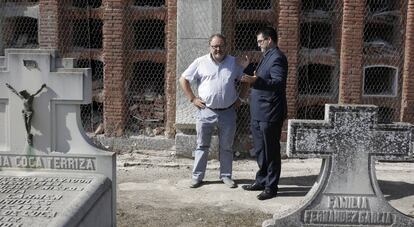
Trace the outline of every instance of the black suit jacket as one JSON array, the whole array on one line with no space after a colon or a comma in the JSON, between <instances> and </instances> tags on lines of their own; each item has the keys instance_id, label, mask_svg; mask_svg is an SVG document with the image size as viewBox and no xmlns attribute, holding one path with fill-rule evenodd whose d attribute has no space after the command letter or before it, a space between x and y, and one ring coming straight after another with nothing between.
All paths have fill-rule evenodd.
<instances>
[{"instance_id":1,"label":"black suit jacket","mask_svg":"<svg viewBox=\"0 0 414 227\"><path fill-rule=\"evenodd\" d=\"M288 67L287 57L277 48L272 49L268 50L256 70L257 79L252 87L250 95L250 107L251 119L260 121L273 122L284 120L287 115L286 84Z\"/></svg>"}]
</instances>

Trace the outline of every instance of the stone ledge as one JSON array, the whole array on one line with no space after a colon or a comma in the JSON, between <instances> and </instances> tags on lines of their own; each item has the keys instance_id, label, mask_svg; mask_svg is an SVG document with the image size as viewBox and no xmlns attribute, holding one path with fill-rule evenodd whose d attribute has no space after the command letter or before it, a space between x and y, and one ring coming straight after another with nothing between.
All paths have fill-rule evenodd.
<instances>
[{"instance_id":1,"label":"stone ledge","mask_svg":"<svg viewBox=\"0 0 414 227\"><path fill-rule=\"evenodd\" d=\"M175 140L176 148L176 152L177 156L182 157L192 158L193 157L193 153L196 147L196 135L192 135L181 133L177 133L176 136ZM211 142L210 153L208 157L209 160L214 159L218 159L218 137L214 134ZM282 159L286 159L287 158L286 151L286 144L285 142L281 142L281 155ZM252 151L241 151L236 148L235 147L236 144L234 144L233 147L235 153L240 152L246 152L248 153L250 157L254 157L254 155Z\"/></svg>"},{"instance_id":2,"label":"stone ledge","mask_svg":"<svg viewBox=\"0 0 414 227\"><path fill-rule=\"evenodd\" d=\"M115 151L124 151L128 152L141 149L146 150L175 150L175 144L173 139L169 139L162 136L150 137L142 136L120 137L106 137L102 135L97 136L92 139L97 142L102 144L106 148Z\"/></svg>"},{"instance_id":3,"label":"stone ledge","mask_svg":"<svg viewBox=\"0 0 414 227\"><path fill-rule=\"evenodd\" d=\"M197 138L196 135L192 135L181 133L177 133L175 139L176 148L176 152L177 156L182 157L192 158L193 156L194 151L196 148L196 142ZM208 159L218 159L218 136L214 135L213 134L211 141L210 151L209 152Z\"/></svg>"}]
</instances>

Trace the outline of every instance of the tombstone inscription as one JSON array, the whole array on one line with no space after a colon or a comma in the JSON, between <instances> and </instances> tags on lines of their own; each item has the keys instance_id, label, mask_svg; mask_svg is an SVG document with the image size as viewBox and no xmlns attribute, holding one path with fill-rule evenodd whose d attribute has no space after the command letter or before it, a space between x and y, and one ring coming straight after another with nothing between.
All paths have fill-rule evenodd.
<instances>
[{"instance_id":1,"label":"tombstone inscription","mask_svg":"<svg viewBox=\"0 0 414 227\"><path fill-rule=\"evenodd\" d=\"M391 207L383 196L376 179L375 170L375 160L406 160L412 158L413 146L413 126L405 123L385 124L377 124L378 110L376 106L368 105L325 105L325 120L321 121L313 120L289 120L288 127L288 137L287 150L289 157L297 157L301 158L318 157L323 158L320 174L315 184L302 202L297 207L282 214L275 214L272 220L265 221L262 226L377 226L414 226L414 220Z\"/></svg>"},{"instance_id":2,"label":"tombstone inscription","mask_svg":"<svg viewBox=\"0 0 414 227\"><path fill-rule=\"evenodd\" d=\"M90 103L91 99L92 83L90 69L73 68L74 64L74 59L58 59L55 50L29 49L7 49L0 62L7 63L0 66L0 193L0 226L116 226L115 190L116 186L115 157L114 153L101 150L93 145L83 131L80 119L80 104ZM31 95L30 108L26 108L21 99L15 92L24 90ZM36 114L26 115L30 118L21 119L23 105L23 110L29 110ZM26 142L27 134L32 134L33 139L31 144ZM28 67L27 62L31 62L37 67Z\"/></svg>"}]
</instances>

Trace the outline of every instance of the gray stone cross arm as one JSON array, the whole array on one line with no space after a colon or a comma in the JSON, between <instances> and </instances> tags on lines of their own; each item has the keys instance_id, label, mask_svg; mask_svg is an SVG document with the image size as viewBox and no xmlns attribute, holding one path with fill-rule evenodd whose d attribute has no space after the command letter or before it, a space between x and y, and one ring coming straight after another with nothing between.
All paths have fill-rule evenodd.
<instances>
[{"instance_id":1,"label":"gray stone cross arm","mask_svg":"<svg viewBox=\"0 0 414 227\"><path fill-rule=\"evenodd\" d=\"M331 127L329 122L317 120L298 120L288 120L288 134L287 153L289 157L296 158L317 158L326 157L332 154L333 150L329 146L329 132Z\"/></svg>"},{"instance_id":2,"label":"gray stone cross arm","mask_svg":"<svg viewBox=\"0 0 414 227\"><path fill-rule=\"evenodd\" d=\"M3 56L0 56L0 92L0 103L2 99L3 100L9 99L8 98L8 92L5 86L5 85L8 81L8 78L9 72L4 70L5 66L6 65L2 65L2 63L5 64L5 59L7 59Z\"/></svg>"},{"instance_id":3,"label":"gray stone cross arm","mask_svg":"<svg viewBox=\"0 0 414 227\"><path fill-rule=\"evenodd\" d=\"M371 152L374 155L380 160L413 160L414 130L413 125L406 123L398 123L390 124L379 124L376 128L373 139L373 148Z\"/></svg>"},{"instance_id":4,"label":"gray stone cross arm","mask_svg":"<svg viewBox=\"0 0 414 227\"><path fill-rule=\"evenodd\" d=\"M347 153L351 152L366 153L373 155L382 160L404 160L412 158L413 154L413 125L405 123L385 124L377 124L377 118L378 112L376 106L363 105L341 106L327 104L325 112L325 120L289 120L288 125L288 131L287 152L289 157L306 158L328 157L335 153Z\"/></svg>"},{"instance_id":5,"label":"gray stone cross arm","mask_svg":"<svg viewBox=\"0 0 414 227\"><path fill-rule=\"evenodd\" d=\"M8 81L8 78L9 72L5 70L6 57L2 56L0 58L0 151L3 151L8 149L9 133L8 124L9 120L6 112L7 108L7 107L9 92L5 85Z\"/></svg>"}]
</instances>

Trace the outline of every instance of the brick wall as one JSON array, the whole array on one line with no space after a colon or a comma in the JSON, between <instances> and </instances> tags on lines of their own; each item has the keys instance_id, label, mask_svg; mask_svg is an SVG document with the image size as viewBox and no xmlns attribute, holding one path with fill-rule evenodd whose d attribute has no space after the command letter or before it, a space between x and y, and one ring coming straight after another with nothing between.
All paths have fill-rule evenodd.
<instances>
[{"instance_id":1,"label":"brick wall","mask_svg":"<svg viewBox=\"0 0 414 227\"><path fill-rule=\"evenodd\" d=\"M364 17L365 1L355 0L344 0L343 5L343 15L341 51L339 97L339 103L346 104L357 104L361 103L362 75L363 37L364 29Z\"/></svg>"},{"instance_id":2,"label":"brick wall","mask_svg":"<svg viewBox=\"0 0 414 227\"><path fill-rule=\"evenodd\" d=\"M47 49L59 49L59 35L61 34L59 31L59 22L61 18L61 7L58 0L39 0L39 12L40 16L39 29L39 47Z\"/></svg>"},{"instance_id":3,"label":"brick wall","mask_svg":"<svg viewBox=\"0 0 414 227\"><path fill-rule=\"evenodd\" d=\"M104 10L104 15L103 19L104 23L103 28L103 59L105 63L104 70L105 74L104 85L104 119L105 135L110 136L120 136L124 133L126 113L125 115L125 106L124 83L125 83L124 56L123 42L124 24L128 18L125 18L124 8L124 1L120 0L103 0Z\"/></svg>"},{"instance_id":4,"label":"brick wall","mask_svg":"<svg viewBox=\"0 0 414 227\"><path fill-rule=\"evenodd\" d=\"M300 4L300 0L281 0L279 3L279 10L278 33L279 38L278 42L279 48L287 55L289 67L288 71L287 90L288 114L288 118L295 118L296 114L297 92L297 75L298 59L299 45L298 47L299 39L299 26Z\"/></svg>"},{"instance_id":5,"label":"brick wall","mask_svg":"<svg viewBox=\"0 0 414 227\"><path fill-rule=\"evenodd\" d=\"M130 7L133 1L117 0L102 0L102 7L95 9L91 9L88 15L82 10L72 9L58 0L39 0L40 15L39 24L39 48L56 48L67 57L94 59L103 61L105 74L104 85L105 89L104 98L104 122L106 136L121 136L124 132L128 115L125 83L130 63L148 60L165 64L165 135L171 138L175 135L176 54L177 8L177 0L166 0L165 7L143 9L138 7ZM223 3L223 32L227 37L229 51L236 54L249 54L253 63L261 59L261 53L257 51L245 51L235 50L236 36L235 28L237 23L265 21L278 28L279 38L279 46L288 58L289 66L287 86L288 106L288 118L295 118L297 114L297 109L304 105L298 97L297 72L302 63L319 63L334 66L338 64L338 54L340 53L339 103L348 104L371 103L379 105L396 107L401 121L414 122L414 67L412 63L414 58L414 0L408 0L407 14L402 16L406 20L405 28L404 65L395 65L395 56L382 55L377 58L373 58L364 54L364 39L365 7L366 1L352 0L338 1L342 10L342 15L335 24L335 55L319 55L316 62L311 55L301 54L300 45L301 4L303 0L284 0L272 1L271 10L246 10L236 9L236 0L228 0ZM399 97L388 102L378 99L368 99L362 98L363 66L375 64L394 65L402 72L401 108L394 102L400 102ZM156 51L148 50L129 50L125 43L132 44L131 37L128 25L139 19L153 19L166 20L165 33L166 37L165 50ZM68 21L73 18L85 18L103 19L103 49L71 50L71 27ZM315 98L311 104L319 105L336 100L331 99ZM309 99L306 104L310 104Z\"/></svg>"},{"instance_id":6,"label":"brick wall","mask_svg":"<svg viewBox=\"0 0 414 227\"><path fill-rule=\"evenodd\" d=\"M414 0L409 0L408 2L406 22L405 45L404 67L403 70L403 85L401 105L401 112L400 119L401 121L414 123L414 66L413 62L414 58Z\"/></svg>"},{"instance_id":7,"label":"brick wall","mask_svg":"<svg viewBox=\"0 0 414 227\"><path fill-rule=\"evenodd\" d=\"M177 0L166 0L167 10L166 36L167 61L166 59L166 80L165 84L166 104L166 112L165 135L170 138L175 137L175 132L176 92L176 62L177 28Z\"/></svg>"}]
</instances>

